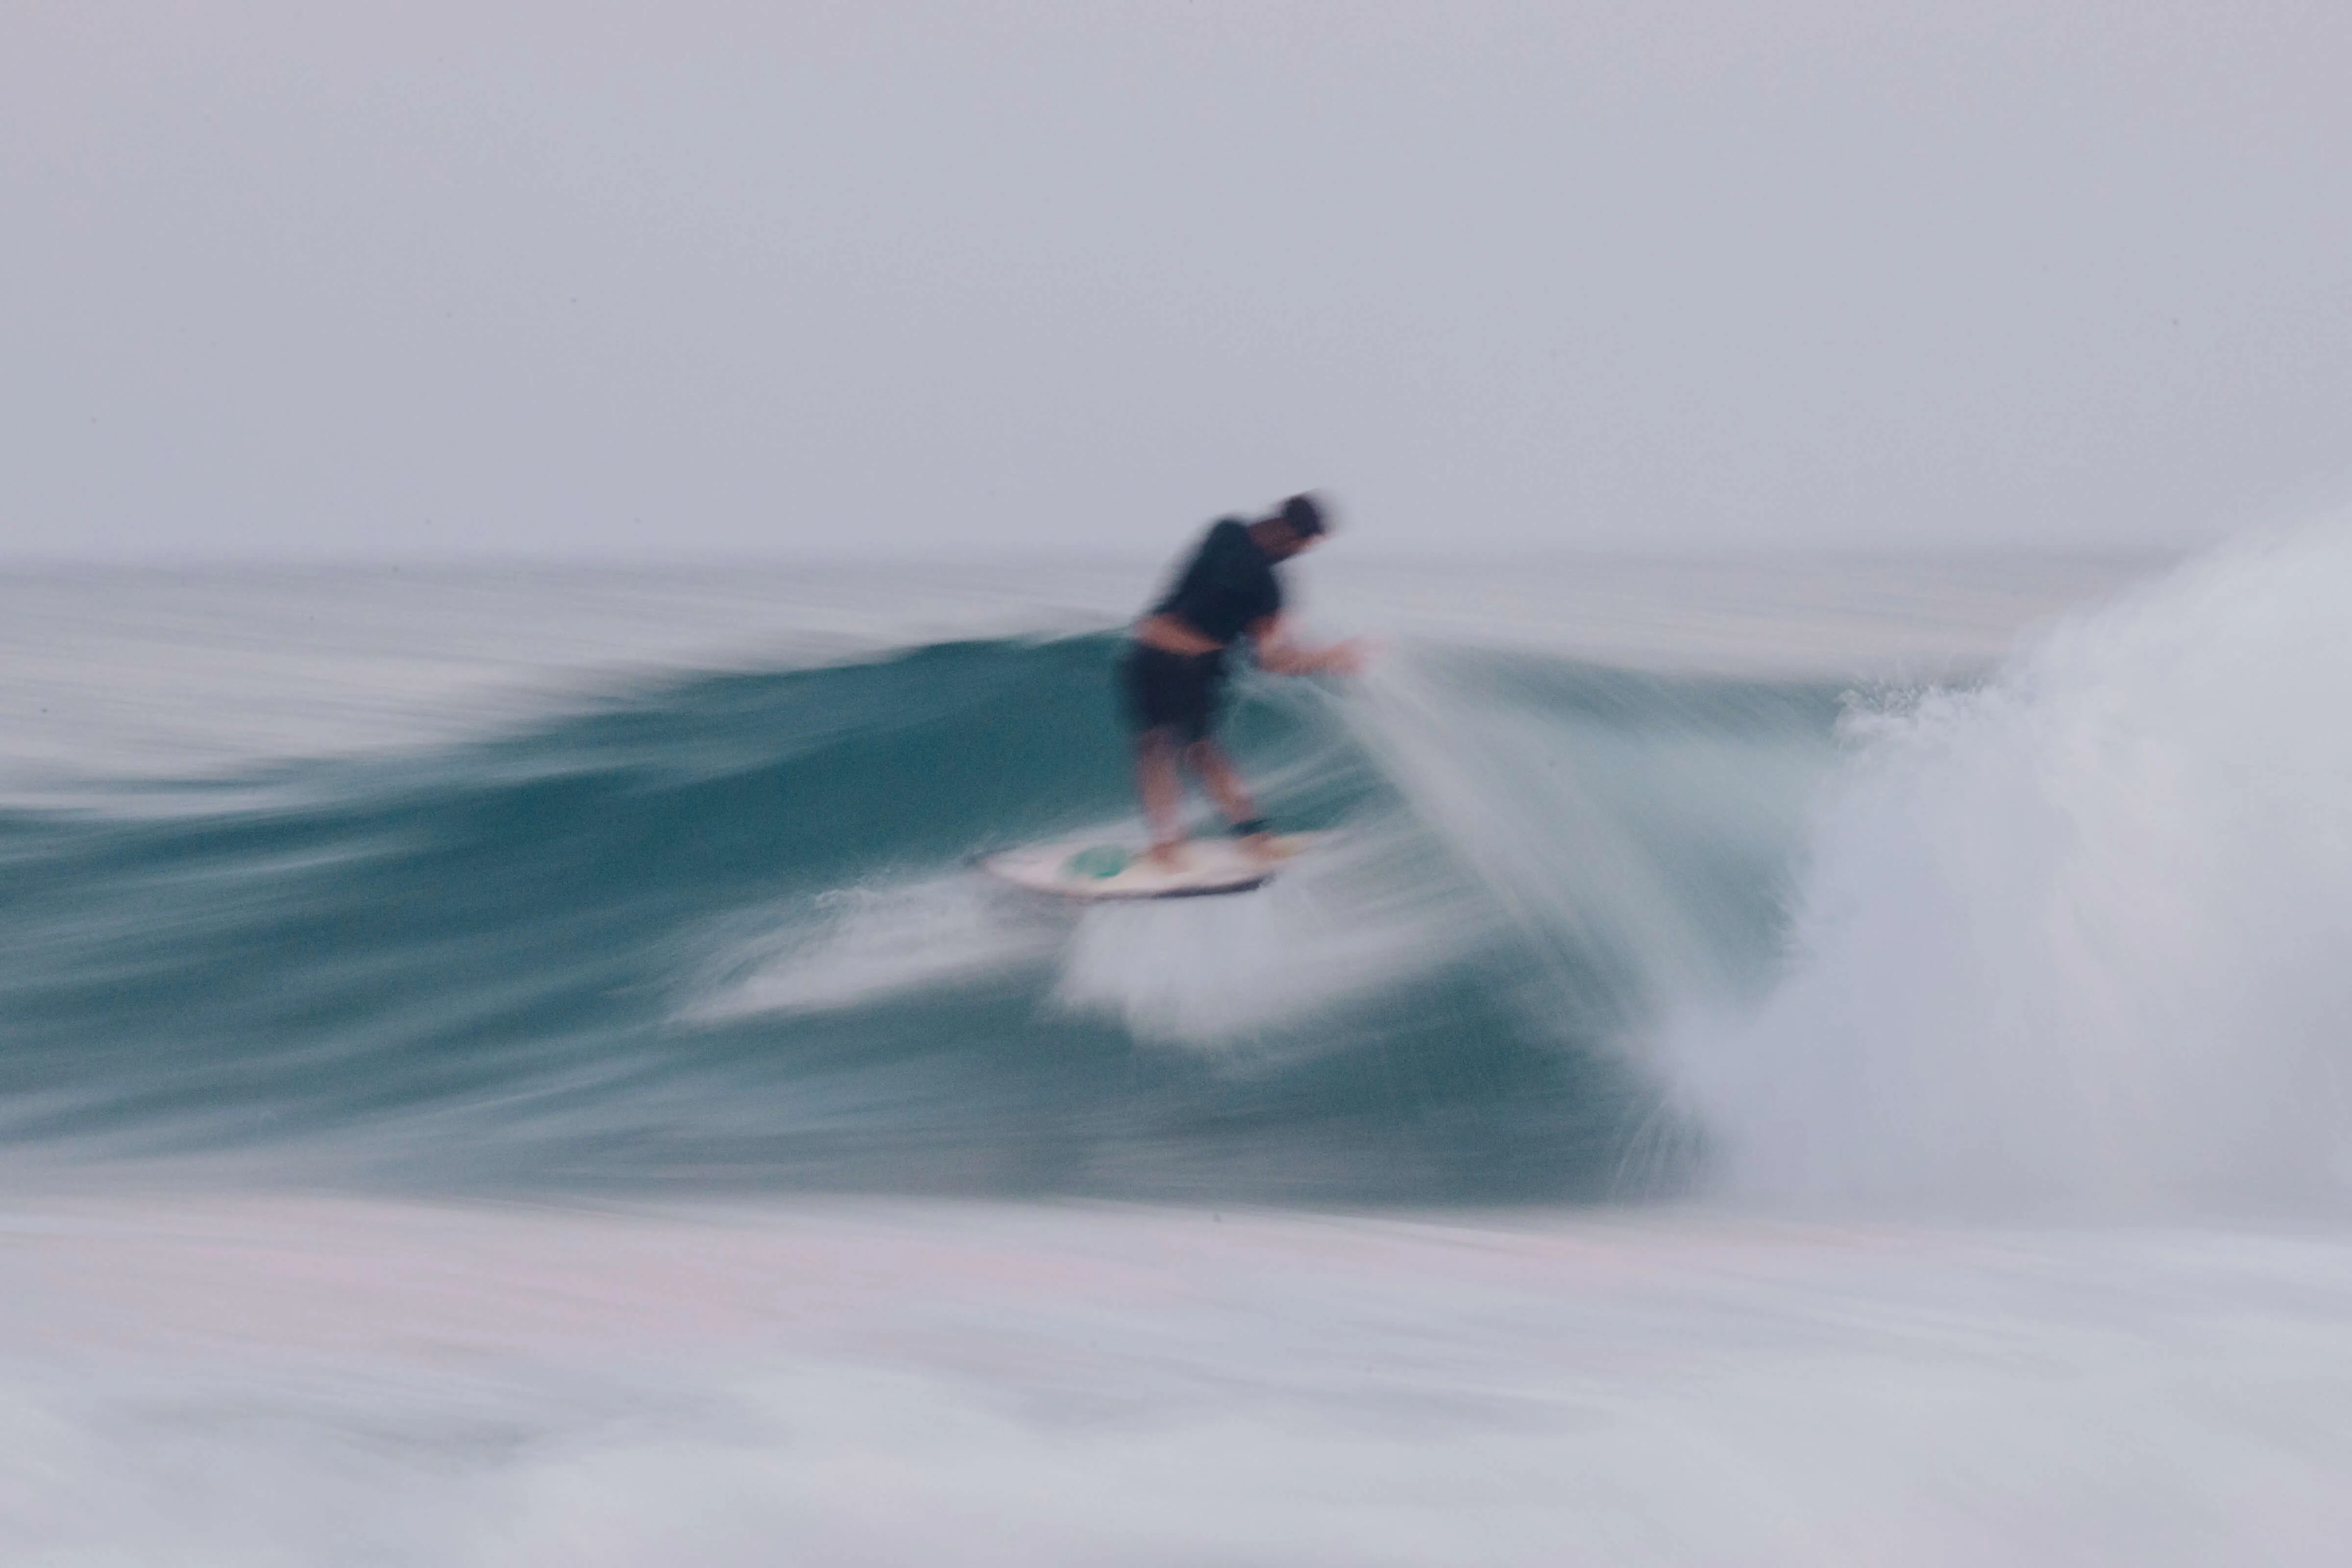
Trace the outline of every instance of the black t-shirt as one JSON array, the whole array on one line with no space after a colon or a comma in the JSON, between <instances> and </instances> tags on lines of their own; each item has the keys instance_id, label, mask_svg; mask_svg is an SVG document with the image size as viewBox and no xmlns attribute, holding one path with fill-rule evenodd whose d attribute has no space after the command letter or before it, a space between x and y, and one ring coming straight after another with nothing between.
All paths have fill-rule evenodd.
<instances>
[{"instance_id":1,"label":"black t-shirt","mask_svg":"<svg viewBox=\"0 0 2352 1568\"><path fill-rule=\"evenodd\" d=\"M1272 564L1241 521L1228 518L1213 525L1172 589L1151 613L1173 616L1206 637L1229 644L1253 624L1280 612L1283 594Z\"/></svg>"}]
</instances>

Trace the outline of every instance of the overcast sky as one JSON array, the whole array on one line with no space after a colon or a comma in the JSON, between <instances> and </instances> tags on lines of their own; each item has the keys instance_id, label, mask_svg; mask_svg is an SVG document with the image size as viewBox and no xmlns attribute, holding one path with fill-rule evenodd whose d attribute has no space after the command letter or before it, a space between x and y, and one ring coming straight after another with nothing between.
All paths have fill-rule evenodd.
<instances>
[{"instance_id":1,"label":"overcast sky","mask_svg":"<svg viewBox=\"0 0 2352 1568\"><path fill-rule=\"evenodd\" d=\"M0 6L0 552L51 556L517 553L574 556L1160 550L1207 517L1318 485L1339 497L1363 552L2179 545L2352 493L2352 6L2340 0L2033 0L1357 4L1265 0L803 4L8 0Z\"/></svg>"}]
</instances>

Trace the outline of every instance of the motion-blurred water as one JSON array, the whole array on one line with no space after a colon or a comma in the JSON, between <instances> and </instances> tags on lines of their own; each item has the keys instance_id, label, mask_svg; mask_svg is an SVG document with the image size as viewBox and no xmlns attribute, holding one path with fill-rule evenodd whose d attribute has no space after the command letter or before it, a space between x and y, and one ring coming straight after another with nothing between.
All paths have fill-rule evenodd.
<instances>
[{"instance_id":1,"label":"motion-blurred water","mask_svg":"<svg viewBox=\"0 0 2352 1568\"><path fill-rule=\"evenodd\" d=\"M1246 681L1229 733L1279 822L1335 831L1332 847L1248 897L1073 911L984 883L974 854L1053 834L1135 831L1108 671L1147 574L1118 568L748 574L43 574L9 581L0 773L0 1158L14 1181L0 1396L15 1452L0 1541L23 1562L2325 1562L2347 1519L2331 1477L2352 1459L2352 1251L2345 1242L2352 815L2337 726L2352 679L2333 609L2352 580L2352 532L2324 527L2168 571L2098 563L1588 564L1507 573L1309 570L1322 621L1400 634L1360 684Z\"/></svg>"}]
</instances>

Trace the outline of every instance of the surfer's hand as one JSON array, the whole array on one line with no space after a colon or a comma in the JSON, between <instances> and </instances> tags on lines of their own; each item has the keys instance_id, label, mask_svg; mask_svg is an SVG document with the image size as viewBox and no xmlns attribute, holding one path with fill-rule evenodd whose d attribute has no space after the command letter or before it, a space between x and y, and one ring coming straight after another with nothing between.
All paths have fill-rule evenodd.
<instances>
[{"instance_id":1,"label":"surfer's hand","mask_svg":"<svg viewBox=\"0 0 2352 1568\"><path fill-rule=\"evenodd\" d=\"M1315 668L1320 671L1348 677L1360 675L1369 661L1371 648L1361 639L1349 639L1323 650L1315 659Z\"/></svg>"}]
</instances>

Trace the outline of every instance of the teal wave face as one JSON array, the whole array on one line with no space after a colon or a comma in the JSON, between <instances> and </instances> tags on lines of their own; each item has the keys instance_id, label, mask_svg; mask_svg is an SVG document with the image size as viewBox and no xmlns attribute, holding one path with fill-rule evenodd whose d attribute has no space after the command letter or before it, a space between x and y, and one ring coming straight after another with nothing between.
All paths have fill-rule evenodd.
<instances>
[{"instance_id":1,"label":"teal wave face","mask_svg":"<svg viewBox=\"0 0 2352 1568\"><path fill-rule=\"evenodd\" d=\"M674 1184L1365 1200L1588 1196L1670 1180L1687 1144L1640 1070L1638 1036L1670 993L1746 985L1769 960L1802 798L1827 755L1836 696L1830 689L1667 681L1536 659L1426 653L1344 700L1292 683L1244 681L1227 735L1284 826L1343 829L1333 856L1245 899L1083 913L986 887L966 866L979 851L1118 823L1129 814L1128 762L1110 693L1112 638L936 646L869 665L686 680L488 742L386 760L289 766L211 812L195 787L166 816L0 816L0 1137L91 1158L233 1152L391 1184L583 1188Z\"/></svg>"}]
</instances>

